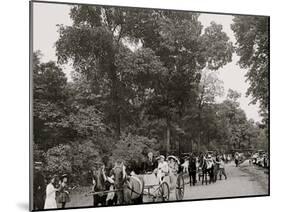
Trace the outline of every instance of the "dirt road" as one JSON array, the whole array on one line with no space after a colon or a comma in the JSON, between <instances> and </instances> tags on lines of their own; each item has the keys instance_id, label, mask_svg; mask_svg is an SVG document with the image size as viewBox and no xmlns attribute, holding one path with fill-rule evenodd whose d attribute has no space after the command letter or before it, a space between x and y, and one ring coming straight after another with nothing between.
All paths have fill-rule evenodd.
<instances>
[{"instance_id":1,"label":"dirt road","mask_svg":"<svg viewBox=\"0 0 281 212\"><path fill-rule=\"evenodd\" d=\"M227 180L218 180L215 184L202 185L198 182L196 186L185 185L185 194L184 198L185 200L214 198L229 197L247 196L256 195L264 195L268 194L268 174L265 173L265 169L254 166L249 166L248 160L246 161L238 167L235 167L234 163L227 164L225 168L228 178ZM92 206L92 196L84 197L83 193L85 194L91 188L85 188L85 191L77 193L71 194L71 202L67 204L67 207L75 207ZM170 201L176 200L175 195L175 191L171 191L170 196ZM146 196L144 198L144 202L149 202L153 201Z\"/></svg>"},{"instance_id":2,"label":"dirt road","mask_svg":"<svg viewBox=\"0 0 281 212\"><path fill-rule=\"evenodd\" d=\"M202 185L199 183L195 186L191 186L187 185L185 188L185 194L184 199L186 200L193 199L229 197L241 196L260 195L264 195L268 194L268 174L265 173L265 169L254 166L249 166L248 160L238 166L240 167L235 167L234 163L227 164L225 168L228 178L227 180L219 180L215 184Z\"/></svg>"}]
</instances>

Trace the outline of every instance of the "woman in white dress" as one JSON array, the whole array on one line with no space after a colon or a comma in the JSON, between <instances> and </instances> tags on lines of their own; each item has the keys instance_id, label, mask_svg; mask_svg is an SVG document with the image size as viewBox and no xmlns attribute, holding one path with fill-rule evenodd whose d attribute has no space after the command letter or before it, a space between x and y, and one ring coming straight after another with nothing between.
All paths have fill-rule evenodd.
<instances>
[{"instance_id":1,"label":"woman in white dress","mask_svg":"<svg viewBox=\"0 0 281 212\"><path fill-rule=\"evenodd\" d=\"M47 185L46 190L46 197L45 202L44 209L50 209L57 208L56 197L56 191L57 191L59 190L55 188L54 185L56 177L54 175L51 179L49 184Z\"/></svg>"},{"instance_id":2,"label":"woman in white dress","mask_svg":"<svg viewBox=\"0 0 281 212\"><path fill-rule=\"evenodd\" d=\"M158 181L160 185L163 181L165 176L167 176L169 172L169 167L167 161L166 163L165 158L162 154L161 156L160 154L158 162L157 175Z\"/></svg>"}]
</instances>

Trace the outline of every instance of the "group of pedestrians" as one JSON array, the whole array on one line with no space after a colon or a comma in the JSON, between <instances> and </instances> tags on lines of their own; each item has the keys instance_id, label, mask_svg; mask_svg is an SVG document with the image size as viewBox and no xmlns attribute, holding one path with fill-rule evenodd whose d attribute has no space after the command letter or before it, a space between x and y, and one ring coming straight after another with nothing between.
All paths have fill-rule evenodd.
<instances>
[{"instance_id":1,"label":"group of pedestrians","mask_svg":"<svg viewBox=\"0 0 281 212\"><path fill-rule=\"evenodd\" d=\"M220 180L221 180L223 175L226 180L228 178L227 177L225 169L225 164L229 162L230 160L230 155L220 154L202 153L198 155L192 153L186 156L185 156L181 166L182 168L182 172L184 173L188 173L190 178L190 185L195 185L198 181L202 180L202 185L204 181L205 180L207 184L207 177L208 179L209 177L208 182L216 182L218 178L218 175Z\"/></svg>"},{"instance_id":2,"label":"group of pedestrians","mask_svg":"<svg viewBox=\"0 0 281 212\"><path fill-rule=\"evenodd\" d=\"M71 188L69 187L68 186L68 179L67 175L62 175L60 179L58 180L59 177L56 175L54 175L49 178L49 182L46 188L46 196L45 200L44 209L58 208L57 201L60 205L61 203L61 208L65 208L66 204L66 203L70 202L70 196L69 196Z\"/></svg>"},{"instance_id":3,"label":"group of pedestrians","mask_svg":"<svg viewBox=\"0 0 281 212\"><path fill-rule=\"evenodd\" d=\"M47 182L46 180L42 173L42 163L35 164L34 182L33 193L34 197L33 199L34 203L33 206L35 210L50 209L54 209L58 208L57 202L58 203L60 208L65 208L66 204L71 201L70 200L70 191L74 189L75 188L70 188L68 185L68 176L65 174L60 176L56 175L52 175L48 177Z\"/></svg>"},{"instance_id":4,"label":"group of pedestrians","mask_svg":"<svg viewBox=\"0 0 281 212\"><path fill-rule=\"evenodd\" d=\"M146 161L144 163L144 173L155 173L157 177L159 183L161 183L164 177L168 175L171 184L171 188L173 188L173 185L176 185L177 174L182 173L187 173L190 178L190 185L194 185L203 178L203 172L205 172L206 178L209 178L209 182L216 182L219 176L220 181L223 175L226 180L227 176L225 169L225 164L231 160L231 155L222 154L214 153L216 154L206 153L202 153L198 155L191 153L180 159L174 156L168 156L165 161L165 157L162 155L154 158L152 152L148 153Z\"/></svg>"}]
</instances>

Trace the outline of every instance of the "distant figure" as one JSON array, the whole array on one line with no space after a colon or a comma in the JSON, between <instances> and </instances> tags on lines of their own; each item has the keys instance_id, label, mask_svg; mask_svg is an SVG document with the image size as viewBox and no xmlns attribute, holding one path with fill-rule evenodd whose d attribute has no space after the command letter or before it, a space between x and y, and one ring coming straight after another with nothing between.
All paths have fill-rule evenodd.
<instances>
[{"instance_id":1,"label":"distant figure","mask_svg":"<svg viewBox=\"0 0 281 212\"><path fill-rule=\"evenodd\" d=\"M213 165L214 163L213 168L213 182L216 182L217 180L217 176L219 172L219 158L222 156L217 155L213 160Z\"/></svg>"},{"instance_id":2,"label":"distant figure","mask_svg":"<svg viewBox=\"0 0 281 212\"><path fill-rule=\"evenodd\" d=\"M236 151L234 158L235 164L237 168L239 164L239 155Z\"/></svg>"},{"instance_id":3,"label":"distant figure","mask_svg":"<svg viewBox=\"0 0 281 212\"><path fill-rule=\"evenodd\" d=\"M56 178L56 176L52 176L51 178L50 176L50 180L49 183L46 188L46 197L45 202L44 209L55 209L57 208L56 197L56 192L59 190L54 187L54 186Z\"/></svg>"},{"instance_id":4,"label":"distant figure","mask_svg":"<svg viewBox=\"0 0 281 212\"><path fill-rule=\"evenodd\" d=\"M204 174L202 175L205 175L206 178L208 174L209 176L209 183L214 182L214 163L213 159L211 155L207 155L207 158L205 158L205 164L202 169ZM202 185L204 182L204 178L203 176ZM207 185L207 180L205 177L206 183Z\"/></svg>"},{"instance_id":5,"label":"distant figure","mask_svg":"<svg viewBox=\"0 0 281 212\"><path fill-rule=\"evenodd\" d=\"M227 163L231 161L231 157L229 153L227 156Z\"/></svg>"},{"instance_id":6,"label":"distant figure","mask_svg":"<svg viewBox=\"0 0 281 212\"><path fill-rule=\"evenodd\" d=\"M253 164L253 154L250 154L249 161L249 165L252 166Z\"/></svg>"},{"instance_id":7,"label":"distant figure","mask_svg":"<svg viewBox=\"0 0 281 212\"><path fill-rule=\"evenodd\" d=\"M68 180L67 175L64 175L60 178L62 178L62 182L61 180L60 185L58 191L59 191L58 202L61 203L61 208L65 208L66 204L66 203L70 202L70 198L69 193L70 192L67 183Z\"/></svg>"},{"instance_id":8,"label":"distant figure","mask_svg":"<svg viewBox=\"0 0 281 212\"><path fill-rule=\"evenodd\" d=\"M222 177L223 174L224 176L226 181L227 177L225 170L225 166L224 161L220 158L219 158L217 163L218 165L218 173L221 181Z\"/></svg>"},{"instance_id":9,"label":"distant figure","mask_svg":"<svg viewBox=\"0 0 281 212\"><path fill-rule=\"evenodd\" d=\"M189 158L190 157L186 156L184 157L184 161L181 166L182 168L182 172L184 173L188 173L189 162Z\"/></svg>"}]
</instances>

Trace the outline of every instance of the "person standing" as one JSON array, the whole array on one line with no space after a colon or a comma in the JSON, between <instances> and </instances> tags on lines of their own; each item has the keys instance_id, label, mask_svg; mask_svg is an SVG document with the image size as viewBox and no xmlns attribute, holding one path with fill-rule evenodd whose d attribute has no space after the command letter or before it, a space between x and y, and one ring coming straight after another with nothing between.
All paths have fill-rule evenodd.
<instances>
[{"instance_id":1,"label":"person standing","mask_svg":"<svg viewBox=\"0 0 281 212\"><path fill-rule=\"evenodd\" d=\"M236 167L238 167L239 163L239 155L236 151L234 158Z\"/></svg>"},{"instance_id":2,"label":"person standing","mask_svg":"<svg viewBox=\"0 0 281 212\"><path fill-rule=\"evenodd\" d=\"M148 172L152 172L151 173L156 169L157 165L152 152L149 152L146 159L144 163L143 171L144 173Z\"/></svg>"},{"instance_id":3,"label":"person standing","mask_svg":"<svg viewBox=\"0 0 281 212\"><path fill-rule=\"evenodd\" d=\"M214 176L213 181L214 182L218 181L217 180L217 176L219 172L219 163L218 165L219 161L219 157L220 158L222 157L218 155L213 159L214 168L213 169L213 178Z\"/></svg>"},{"instance_id":4,"label":"person standing","mask_svg":"<svg viewBox=\"0 0 281 212\"><path fill-rule=\"evenodd\" d=\"M33 188L33 209L36 210L42 210L44 209L45 193L46 187L45 178L42 172L42 163L40 162L35 162L34 169L35 169L34 173Z\"/></svg>"},{"instance_id":5,"label":"person standing","mask_svg":"<svg viewBox=\"0 0 281 212\"><path fill-rule=\"evenodd\" d=\"M169 168L168 164L165 160L165 157L162 155L159 156L157 171L157 175L158 181L160 184L163 180L165 175L166 176L167 176L169 172Z\"/></svg>"},{"instance_id":6,"label":"person standing","mask_svg":"<svg viewBox=\"0 0 281 212\"><path fill-rule=\"evenodd\" d=\"M183 174L184 173L188 173L189 161L189 157L187 156L184 157L184 161L181 165Z\"/></svg>"},{"instance_id":7,"label":"person standing","mask_svg":"<svg viewBox=\"0 0 281 212\"><path fill-rule=\"evenodd\" d=\"M55 188L54 183L55 185L56 176L54 176L50 178L50 181L46 188L46 197L44 207L44 209L53 209L57 208L56 197L56 191L57 191L59 190Z\"/></svg>"},{"instance_id":8,"label":"person standing","mask_svg":"<svg viewBox=\"0 0 281 212\"><path fill-rule=\"evenodd\" d=\"M196 182L196 159L193 154L190 156L188 170L190 178L190 187L191 185L195 186Z\"/></svg>"},{"instance_id":9,"label":"person standing","mask_svg":"<svg viewBox=\"0 0 281 212\"><path fill-rule=\"evenodd\" d=\"M62 175L62 182L60 182L60 185L58 191L59 191L58 202L61 203L61 208L65 208L66 203L70 202L69 191L67 183L68 180L67 175Z\"/></svg>"},{"instance_id":10,"label":"person standing","mask_svg":"<svg viewBox=\"0 0 281 212\"><path fill-rule=\"evenodd\" d=\"M207 155L207 158L205 159L206 163L206 170L209 175L210 178L209 183L214 182L214 161L211 155Z\"/></svg>"},{"instance_id":11,"label":"person standing","mask_svg":"<svg viewBox=\"0 0 281 212\"><path fill-rule=\"evenodd\" d=\"M222 179L222 175L224 175L226 181L227 177L225 170L225 166L224 161L220 158L219 157L217 162L216 162L218 165L218 171L220 179L221 180Z\"/></svg>"},{"instance_id":12,"label":"person standing","mask_svg":"<svg viewBox=\"0 0 281 212\"><path fill-rule=\"evenodd\" d=\"M179 165L178 167L179 162L178 159L172 156L168 160L169 171L171 191L172 190L176 188L177 177L178 169Z\"/></svg>"}]
</instances>

